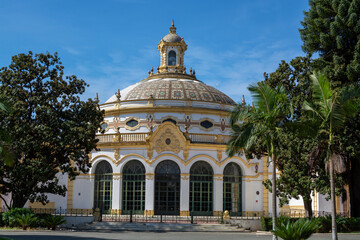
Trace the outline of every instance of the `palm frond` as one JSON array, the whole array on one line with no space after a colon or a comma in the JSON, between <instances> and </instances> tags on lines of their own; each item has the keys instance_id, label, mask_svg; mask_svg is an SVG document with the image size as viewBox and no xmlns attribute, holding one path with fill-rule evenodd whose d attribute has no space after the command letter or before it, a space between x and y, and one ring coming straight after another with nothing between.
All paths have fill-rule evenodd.
<instances>
[{"instance_id":1,"label":"palm frond","mask_svg":"<svg viewBox=\"0 0 360 240\"><path fill-rule=\"evenodd\" d=\"M260 111L268 113L272 111L276 103L276 99L277 95L275 90L265 83L260 82L256 85L250 85L248 88L254 101L255 106L259 108Z\"/></svg>"},{"instance_id":2,"label":"palm frond","mask_svg":"<svg viewBox=\"0 0 360 240\"><path fill-rule=\"evenodd\" d=\"M323 121L325 117L324 117L323 113L321 113L317 108L314 103L310 102L309 102L305 100L303 104L303 110L310 112L312 115L311 117L312 119L317 118L321 118Z\"/></svg>"},{"instance_id":3,"label":"palm frond","mask_svg":"<svg viewBox=\"0 0 360 240\"><path fill-rule=\"evenodd\" d=\"M329 98L331 98L333 91L332 91L330 82L322 73L314 72L310 77L312 81L312 85L311 86L313 93L313 97L314 101L318 104L325 105L325 104Z\"/></svg>"},{"instance_id":4,"label":"palm frond","mask_svg":"<svg viewBox=\"0 0 360 240\"><path fill-rule=\"evenodd\" d=\"M248 146L248 142L251 137L252 132L254 128L253 124L247 122L241 125L234 125L232 128L233 132L227 146L227 152L229 156L233 156L238 153L243 151L246 146Z\"/></svg>"}]
</instances>

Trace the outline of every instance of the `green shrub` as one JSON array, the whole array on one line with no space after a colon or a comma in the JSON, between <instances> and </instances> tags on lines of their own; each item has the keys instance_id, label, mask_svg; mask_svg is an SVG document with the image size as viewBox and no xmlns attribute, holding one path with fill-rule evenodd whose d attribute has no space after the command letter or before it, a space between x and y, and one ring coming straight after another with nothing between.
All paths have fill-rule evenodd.
<instances>
[{"instance_id":1,"label":"green shrub","mask_svg":"<svg viewBox=\"0 0 360 240\"><path fill-rule=\"evenodd\" d=\"M317 220L319 224L319 230L318 228L317 232L322 233L328 233L330 232L332 227L331 216L321 216L323 217L318 217Z\"/></svg>"},{"instance_id":2,"label":"green shrub","mask_svg":"<svg viewBox=\"0 0 360 240\"><path fill-rule=\"evenodd\" d=\"M261 217L260 219L261 227L263 231L270 231L272 228L272 221L271 217Z\"/></svg>"},{"instance_id":3,"label":"green shrub","mask_svg":"<svg viewBox=\"0 0 360 240\"><path fill-rule=\"evenodd\" d=\"M2 218L3 212L0 212L0 227L3 227L5 225L3 219ZM0 240L1 240L1 239L0 238Z\"/></svg>"},{"instance_id":4,"label":"green shrub","mask_svg":"<svg viewBox=\"0 0 360 240\"><path fill-rule=\"evenodd\" d=\"M337 217L336 221L338 230L340 232L347 232L356 231L360 230L360 218L351 218L341 217Z\"/></svg>"},{"instance_id":5,"label":"green shrub","mask_svg":"<svg viewBox=\"0 0 360 240\"><path fill-rule=\"evenodd\" d=\"M20 215L33 214L32 210L24 208L13 208L15 209L10 209L9 211L2 213L2 219L5 226L13 227L16 226L16 219L17 215Z\"/></svg>"},{"instance_id":6,"label":"green shrub","mask_svg":"<svg viewBox=\"0 0 360 240\"><path fill-rule=\"evenodd\" d=\"M35 223L36 223L37 219L33 213L26 213L28 214L17 215L15 219L17 224L24 230L31 226Z\"/></svg>"},{"instance_id":7,"label":"green shrub","mask_svg":"<svg viewBox=\"0 0 360 240\"><path fill-rule=\"evenodd\" d=\"M37 221L36 225L39 227L44 228L48 227L45 224L46 221L44 220L49 216L51 216L51 214L46 214L43 213L39 214L35 214L35 216L37 217Z\"/></svg>"},{"instance_id":8,"label":"green shrub","mask_svg":"<svg viewBox=\"0 0 360 240\"><path fill-rule=\"evenodd\" d=\"M308 239L319 227L318 221L316 220L300 219L294 222L293 222L289 220L283 220L279 222L276 227L272 232L277 236L283 239L284 240L297 240Z\"/></svg>"},{"instance_id":9,"label":"green shrub","mask_svg":"<svg viewBox=\"0 0 360 240\"><path fill-rule=\"evenodd\" d=\"M47 215L43 220L45 226L49 229L55 230L57 226L62 224L66 223L65 218L61 216L57 216Z\"/></svg>"}]
</instances>

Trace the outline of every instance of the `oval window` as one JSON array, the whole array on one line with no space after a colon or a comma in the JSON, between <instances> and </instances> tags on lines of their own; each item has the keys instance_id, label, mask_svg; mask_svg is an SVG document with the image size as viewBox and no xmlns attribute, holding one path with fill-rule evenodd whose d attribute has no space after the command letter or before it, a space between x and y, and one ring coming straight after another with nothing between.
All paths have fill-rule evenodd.
<instances>
[{"instance_id":1,"label":"oval window","mask_svg":"<svg viewBox=\"0 0 360 240\"><path fill-rule=\"evenodd\" d=\"M104 130L106 130L108 126L108 124L106 123L102 123L101 125L101 129Z\"/></svg>"},{"instance_id":2,"label":"oval window","mask_svg":"<svg viewBox=\"0 0 360 240\"><path fill-rule=\"evenodd\" d=\"M139 123L137 120L133 119L132 119L128 121L127 120L126 125L130 127L134 127L138 125Z\"/></svg>"},{"instance_id":3,"label":"oval window","mask_svg":"<svg viewBox=\"0 0 360 240\"><path fill-rule=\"evenodd\" d=\"M207 129L211 128L212 126L213 128L213 123L207 120L203 121L200 123L201 126Z\"/></svg>"}]
</instances>

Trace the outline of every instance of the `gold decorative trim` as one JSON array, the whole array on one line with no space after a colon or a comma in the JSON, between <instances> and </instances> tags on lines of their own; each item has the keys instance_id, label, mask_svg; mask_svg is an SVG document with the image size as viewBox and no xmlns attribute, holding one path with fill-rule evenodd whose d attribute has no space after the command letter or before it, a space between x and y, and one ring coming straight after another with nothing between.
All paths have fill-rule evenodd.
<instances>
[{"instance_id":1,"label":"gold decorative trim","mask_svg":"<svg viewBox=\"0 0 360 240\"><path fill-rule=\"evenodd\" d=\"M217 150L217 154L218 162L221 162L222 158L222 151L221 150Z\"/></svg>"},{"instance_id":2,"label":"gold decorative trim","mask_svg":"<svg viewBox=\"0 0 360 240\"><path fill-rule=\"evenodd\" d=\"M213 211L213 216L222 216L223 215L223 211Z\"/></svg>"},{"instance_id":3,"label":"gold decorative trim","mask_svg":"<svg viewBox=\"0 0 360 240\"><path fill-rule=\"evenodd\" d=\"M121 215L122 214L122 210L120 209L111 209L111 214L117 215Z\"/></svg>"},{"instance_id":4,"label":"gold decorative trim","mask_svg":"<svg viewBox=\"0 0 360 240\"><path fill-rule=\"evenodd\" d=\"M144 213L145 216L153 216L154 214L154 210L145 210Z\"/></svg>"},{"instance_id":5,"label":"gold decorative trim","mask_svg":"<svg viewBox=\"0 0 360 240\"><path fill-rule=\"evenodd\" d=\"M198 120L199 128L204 131L209 132L213 131L215 127L215 123L216 124L218 123L214 120L210 118L206 117L205 118L201 118ZM206 121L206 120L212 123L213 125L213 126L209 128L204 128L206 127L201 126L201 122Z\"/></svg>"},{"instance_id":6,"label":"gold decorative trim","mask_svg":"<svg viewBox=\"0 0 360 240\"><path fill-rule=\"evenodd\" d=\"M214 174L213 177L214 180L217 181L223 181L223 176L225 175L219 174Z\"/></svg>"},{"instance_id":7,"label":"gold decorative trim","mask_svg":"<svg viewBox=\"0 0 360 240\"><path fill-rule=\"evenodd\" d=\"M107 125L108 126L104 129L103 129L100 127L100 130L105 130L103 131L106 132L111 128L109 127L110 123L109 120L103 120L100 125L101 127L102 124L106 123Z\"/></svg>"},{"instance_id":8,"label":"gold decorative trim","mask_svg":"<svg viewBox=\"0 0 360 240\"><path fill-rule=\"evenodd\" d=\"M125 122L125 126L124 124L126 130L134 131L135 130L139 128L140 128L140 118L133 116L126 118ZM136 126L132 127L128 126L127 123L128 122L132 120L134 120L138 122L138 124Z\"/></svg>"},{"instance_id":9,"label":"gold decorative trim","mask_svg":"<svg viewBox=\"0 0 360 240\"><path fill-rule=\"evenodd\" d=\"M67 209L72 209L73 207L73 189L74 181L71 181L68 176L67 196Z\"/></svg>"},{"instance_id":10,"label":"gold decorative trim","mask_svg":"<svg viewBox=\"0 0 360 240\"><path fill-rule=\"evenodd\" d=\"M196 108L191 106L185 107L178 107L174 106L170 107L164 106L159 106L153 107L145 106L133 107L135 106L131 107L132 108L126 107L118 109L106 110L105 113L105 117L110 116L116 116L120 114L125 114L144 113L170 113L172 112L190 114L198 114L200 111L202 114L217 115L224 117L228 117L230 110L220 110L212 109ZM233 107L233 105L228 105L229 107ZM165 99L160 99L163 100L167 100ZM202 101L198 101L196 102L200 102ZM211 102L207 102L205 103L209 103ZM216 103L218 102L213 102Z\"/></svg>"},{"instance_id":11,"label":"gold decorative trim","mask_svg":"<svg viewBox=\"0 0 360 240\"><path fill-rule=\"evenodd\" d=\"M154 180L155 176L155 174L153 173L145 173L145 178L148 180Z\"/></svg>"},{"instance_id":12,"label":"gold decorative trim","mask_svg":"<svg viewBox=\"0 0 360 240\"><path fill-rule=\"evenodd\" d=\"M100 158L105 158L109 160L113 163L116 164L116 161L110 157L106 155L97 155L97 156L91 159L92 160L88 162L92 163L96 160Z\"/></svg>"},{"instance_id":13,"label":"gold decorative trim","mask_svg":"<svg viewBox=\"0 0 360 240\"><path fill-rule=\"evenodd\" d=\"M45 205L40 202L29 202L29 208L44 209L55 209L55 202L49 202L45 204Z\"/></svg>"},{"instance_id":14,"label":"gold decorative trim","mask_svg":"<svg viewBox=\"0 0 360 240\"><path fill-rule=\"evenodd\" d=\"M119 159L120 154L120 150L121 149L117 148L115 149L114 150L114 154L115 162L118 158Z\"/></svg>"},{"instance_id":15,"label":"gold decorative trim","mask_svg":"<svg viewBox=\"0 0 360 240\"><path fill-rule=\"evenodd\" d=\"M180 216L190 216L190 211L180 211Z\"/></svg>"},{"instance_id":16,"label":"gold decorative trim","mask_svg":"<svg viewBox=\"0 0 360 240\"><path fill-rule=\"evenodd\" d=\"M268 217L269 209L269 196L268 191L264 185L263 186L263 209L266 217L267 215ZM263 159L263 181L267 180L268 178L268 170L267 161L267 157L264 156Z\"/></svg>"}]
</instances>

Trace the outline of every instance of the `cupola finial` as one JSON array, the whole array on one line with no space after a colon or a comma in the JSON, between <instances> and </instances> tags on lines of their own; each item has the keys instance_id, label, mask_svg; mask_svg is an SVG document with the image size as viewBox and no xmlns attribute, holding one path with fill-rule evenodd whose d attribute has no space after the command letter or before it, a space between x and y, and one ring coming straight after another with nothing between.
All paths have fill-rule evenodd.
<instances>
[{"instance_id":1,"label":"cupola finial","mask_svg":"<svg viewBox=\"0 0 360 240\"><path fill-rule=\"evenodd\" d=\"M174 18L172 21L172 24L170 28L169 27L170 33L172 33L176 34L176 27L174 25Z\"/></svg>"}]
</instances>

